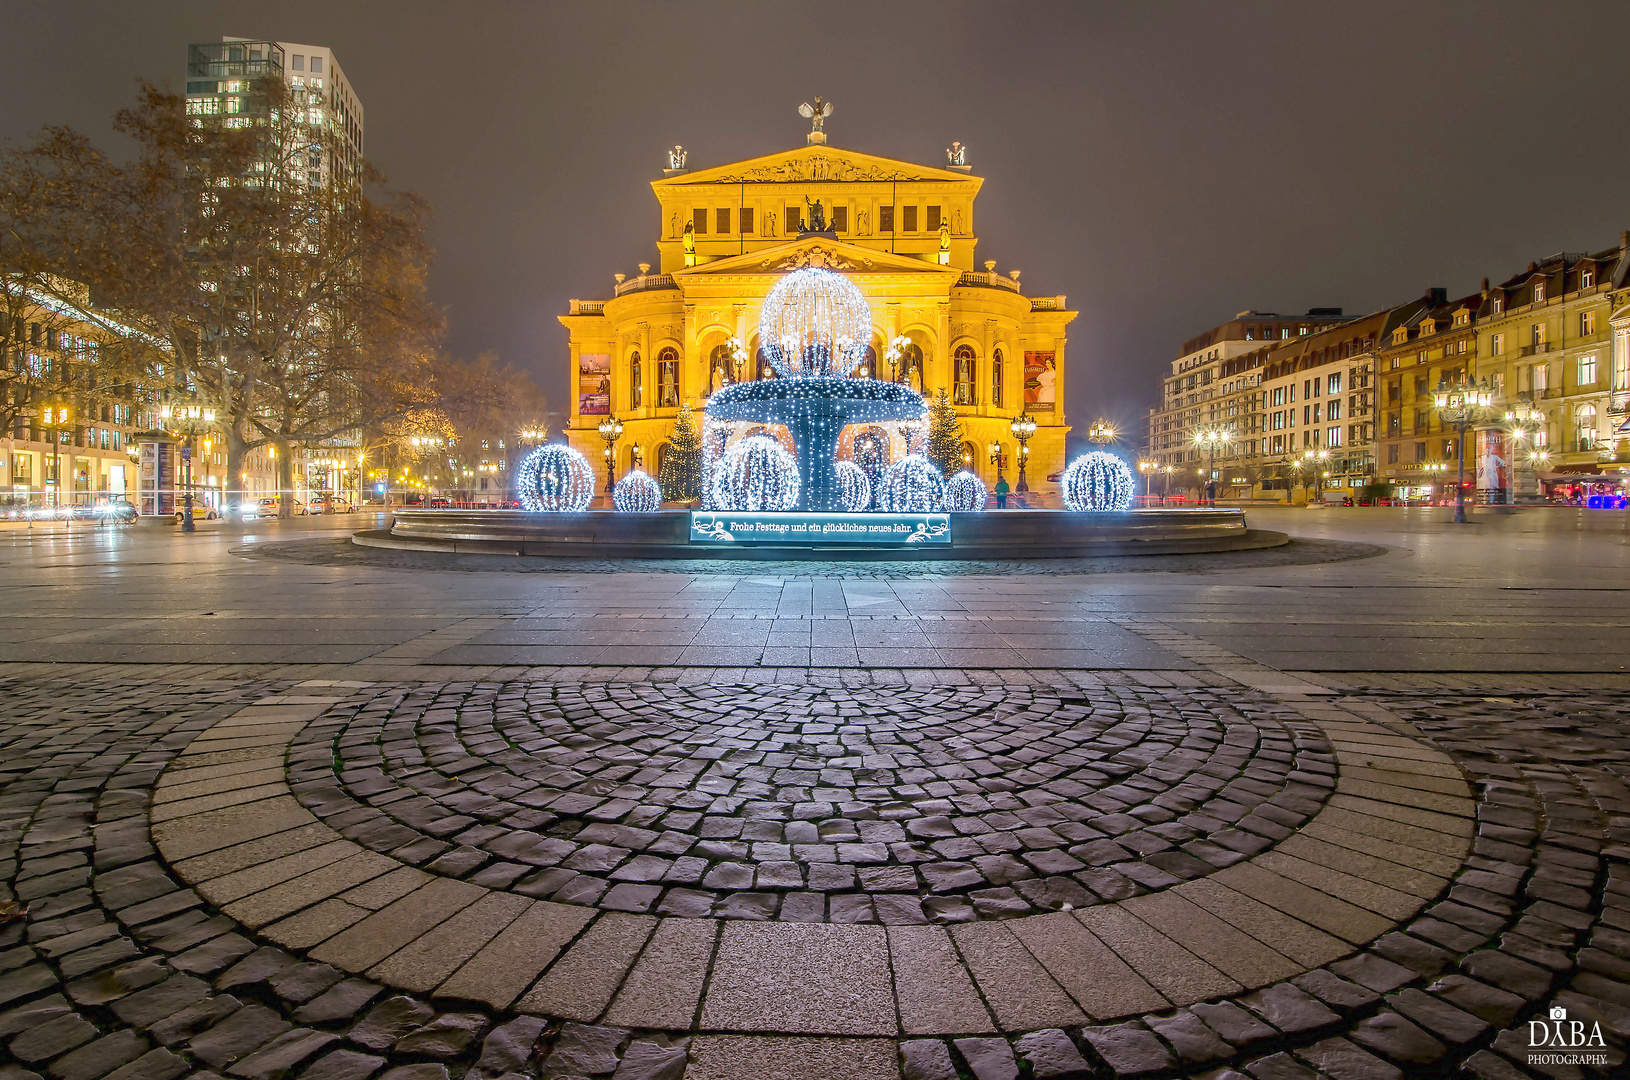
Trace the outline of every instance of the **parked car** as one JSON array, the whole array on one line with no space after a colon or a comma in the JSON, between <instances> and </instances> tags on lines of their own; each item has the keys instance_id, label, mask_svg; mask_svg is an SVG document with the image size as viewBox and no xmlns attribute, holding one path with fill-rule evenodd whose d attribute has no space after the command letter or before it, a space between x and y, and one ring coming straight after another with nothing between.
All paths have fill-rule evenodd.
<instances>
[{"instance_id":1,"label":"parked car","mask_svg":"<svg viewBox=\"0 0 1630 1080\"><path fill-rule=\"evenodd\" d=\"M355 506L342 497L333 496L317 498L310 505L309 510L310 514L338 514L355 512Z\"/></svg>"},{"instance_id":2,"label":"parked car","mask_svg":"<svg viewBox=\"0 0 1630 1080\"><path fill-rule=\"evenodd\" d=\"M262 499L245 509L244 516L245 520L257 518L278 518L280 509L280 500L276 498ZM304 504L297 499L292 501L292 515L297 516L304 516L309 512Z\"/></svg>"},{"instance_id":3,"label":"parked car","mask_svg":"<svg viewBox=\"0 0 1630 1080\"><path fill-rule=\"evenodd\" d=\"M217 509L200 501L195 501L192 510L193 521L217 520L220 515ZM178 502L174 515L177 524L181 524L185 518L185 508Z\"/></svg>"}]
</instances>

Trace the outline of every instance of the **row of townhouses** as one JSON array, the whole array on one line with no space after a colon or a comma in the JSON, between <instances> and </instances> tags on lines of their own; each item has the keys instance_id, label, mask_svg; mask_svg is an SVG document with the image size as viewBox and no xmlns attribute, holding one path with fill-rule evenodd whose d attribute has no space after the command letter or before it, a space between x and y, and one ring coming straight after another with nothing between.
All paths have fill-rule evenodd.
<instances>
[{"instance_id":1,"label":"row of townhouses","mask_svg":"<svg viewBox=\"0 0 1630 1080\"><path fill-rule=\"evenodd\" d=\"M1391 482L1405 498L1451 489L1464 453L1467 488L1484 501L1500 502L1598 483L1621 486L1630 467L1630 240L1628 231L1616 246L1592 253L1560 253L1530 265L1496 285L1485 279L1478 291L1452 300L1440 287L1396 307L1357 317L1326 307L1293 316L1248 311L1186 342L1162 385L1160 406L1150 409L1141 469L1152 492L1205 490L1209 479L1218 497L1302 500L1315 494L1347 494L1373 481ZM1462 449L1458 429L1433 400L1441 387L1463 382L1486 388L1489 402L1468 424Z\"/></svg>"}]
</instances>

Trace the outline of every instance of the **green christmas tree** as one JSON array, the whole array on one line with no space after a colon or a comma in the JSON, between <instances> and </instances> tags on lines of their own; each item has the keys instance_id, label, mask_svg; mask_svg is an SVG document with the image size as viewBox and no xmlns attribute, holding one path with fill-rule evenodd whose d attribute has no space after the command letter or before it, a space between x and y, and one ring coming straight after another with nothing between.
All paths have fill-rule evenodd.
<instances>
[{"instance_id":1,"label":"green christmas tree","mask_svg":"<svg viewBox=\"0 0 1630 1080\"><path fill-rule=\"evenodd\" d=\"M948 477L953 475L963 467L963 444L962 427L945 389L941 388L929 408L927 457Z\"/></svg>"},{"instance_id":2,"label":"green christmas tree","mask_svg":"<svg viewBox=\"0 0 1630 1080\"><path fill-rule=\"evenodd\" d=\"M660 468L658 479L664 501L686 501L697 498L700 494L702 475L702 450L701 433L690 405L687 401L681 408L669 446Z\"/></svg>"}]
</instances>

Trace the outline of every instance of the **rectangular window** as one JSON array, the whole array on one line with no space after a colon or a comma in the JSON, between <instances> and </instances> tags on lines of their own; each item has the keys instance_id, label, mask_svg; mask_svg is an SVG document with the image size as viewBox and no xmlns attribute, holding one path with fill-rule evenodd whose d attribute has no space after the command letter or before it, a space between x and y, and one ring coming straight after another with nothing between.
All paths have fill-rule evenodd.
<instances>
[{"instance_id":1,"label":"rectangular window","mask_svg":"<svg viewBox=\"0 0 1630 1080\"><path fill-rule=\"evenodd\" d=\"M1594 287L1594 274L1592 270L1582 270L1580 278L1580 289L1588 289Z\"/></svg>"},{"instance_id":2,"label":"rectangular window","mask_svg":"<svg viewBox=\"0 0 1630 1080\"><path fill-rule=\"evenodd\" d=\"M708 213L706 209L702 208L697 208L693 210L693 229L694 233L699 235L708 233Z\"/></svg>"},{"instance_id":3,"label":"rectangular window","mask_svg":"<svg viewBox=\"0 0 1630 1080\"><path fill-rule=\"evenodd\" d=\"M1540 302L1545 300L1546 296L1546 283L1542 280L1535 282L1533 297L1534 302Z\"/></svg>"},{"instance_id":4,"label":"rectangular window","mask_svg":"<svg viewBox=\"0 0 1630 1080\"><path fill-rule=\"evenodd\" d=\"M1321 422L1320 414L1321 412L1321 404L1314 404L1312 407L1312 423L1316 424Z\"/></svg>"},{"instance_id":5,"label":"rectangular window","mask_svg":"<svg viewBox=\"0 0 1630 1080\"><path fill-rule=\"evenodd\" d=\"M892 233L894 229L894 206L879 206L878 211L878 231Z\"/></svg>"},{"instance_id":6,"label":"rectangular window","mask_svg":"<svg viewBox=\"0 0 1630 1080\"><path fill-rule=\"evenodd\" d=\"M1597 380L1597 356L1593 354L1586 356L1580 357L1578 363L1578 382L1580 386L1594 385Z\"/></svg>"},{"instance_id":7,"label":"rectangular window","mask_svg":"<svg viewBox=\"0 0 1630 1080\"><path fill-rule=\"evenodd\" d=\"M1531 370L1531 384L1533 391L1542 393L1548 389L1548 364L1535 364Z\"/></svg>"},{"instance_id":8,"label":"rectangular window","mask_svg":"<svg viewBox=\"0 0 1630 1080\"><path fill-rule=\"evenodd\" d=\"M1342 447L1342 428L1338 426L1328 427L1326 434L1326 447L1337 448Z\"/></svg>"},{"instance_id":9,"label":"rectangular window","mask_svg":"<svg viewBox=\"0 0 1630 1080\"><path fill-rule=\"evenodd\" d=\"M742 207L739 214L740 222L740 231L745 234L751 234L754 229L754 208L750 207Z\"/></svg>"},{"instance_id":10,"label":"rectangular window","mask_svg":"<svg viewBox=\"0 0 1630 1080\"><path fill-rule=\"evenodd\" d=\"M1304 404L1302 412L1302 422L1304 426L1311 422L1311 412L1312 406Z\"/></svg>"},{"instance_id":11,"label":"rectangular window","mask_svg":"<svg viewBox=\"0 0 1630 1080\"><path fill-rule=\"evenodd\" d=\"M304 54L292 54L291 67L291 71L304 71L305 58Z\"/></svg>"},{"instance_id":12,"label":"rectangular window","mask_svg":"<svg viewBox=\"0 0 1630 1080\"><path fill-rule=\"evenodd\" d=\"M913 232L917 231L917 207L913 205L903 207L903 218L902 231L909 232Z\"/></svg>"},{"instance_id":13,"label":"rectangular window","mask_svg":"<svg viewBox=\"0 0 1630 1080\"><path fill-rule=\"evenodd\" d=\"M1498 356L1504 354L1505 343L1503 333L1497 333L1492 336L1492 355Z\"/></svg>"},{"instance_id":14,"label":"rectangular window","mask_svg":"<svg viewBox=\"0 0 1630 1080\"><path fill-rule=\"evenodd\" d=\"M1397 464L1399 457L1399 448L1398 444L1394 443L1387 446L1387 464Z\"/></svg>"},{"instance_id":15,"label":"rectangular window","mask_svg":"<svg viewBox=\"0 0 1630 1080\"><path fill-rule=\"evenodd\" d=\"M1423 409L1416 409L1414 412L1414 431L1418 433L1426 431L1429 424L1427 412Z\"/></svg>"},{"instance_id":16,"label":"rectangular window","mask_svg":"<svg viewBox=\"0 0 1630 1080\"><path fill-rule=\"evenodd\" d=\"M1332 420L1338 420L1341 416L1341 401L1338 399L1328 403L1327 410L1327 419Z\"/></svg>"},{"instance_id":17,"label":"rectangular window","mask_svg":"<svg viewBox=\"0 0 1630 1080\"><path fill-rule=\"evenodd\" d=\"M715 231L720 234L727 234L731 231L730 227L731 213L730 209L726 208L721 208L715 210L715 222L716 226Z\"/></svg>"},{"instance_id":18,"label":"rectangular window","mask_svg":"<svg viewBox=\"0 0 1630 1080\"><path fill-rule=\"evenodd\" d=\"M321 74L323 71L323 57L314 55L310 59L310 71L315 74Z\"/></svg>"},{"instance_id":19,"label":"rectangular window","mask_svg":"<svg viewBox=\"0 0 1630 1080\"><path fill-rule=\"evenodd\" d=\"M940 227L942 219L942 208L937 205L931 205L926 208L926 227L927 231L937 231Z\"/></svg>"},{"instance_id":20,"label":"rectangular window","mask_svg":"<svg viewBox=\"0 0 1630 1080\"><path fill-rule=\"evenodd\" d=\"M1534 346L1540 346L1545 344L1547 340L1546 326L1542 323L1536 323L1531 328L1531 341Z\"/></svg>"},{"instance_id":21,"label":"rectangular window","mask_svg":"<svg viewBox=\"0 0 1630 1080\"><path fill-rule=\"evenodd\" d=\"M834 231L841 232L849 231L847 206L835 206L832 210L831 226Z\"/></svg>"},{"instance_id":22,"label":"rectangular window","mask_svg":"<svg viewBox=\"0 0 1630 1080\"><path fill-rule=\"evenodd\" d=\"M1427 444L1424 442L1415 442L1413 445L1414 459L1417 463L1426 461L1426 450Z\"/></svg>"},{"instance_id":23,"label":"rectangular window","mask_svg":"<svg viewBox=\"0 0 1630 1080\"><path fill-rule=\"evenodd\" d=\"M1579 331L1581 336L1589 336L1595 334L1596 330L1596 312L1592 311L1588 311L1580 314L1579 321L1580 330Z\"/></svg>"},{"instance_id":24,"label":"rectangular window","mask_svg":"<svg viewBox=\"0 0 1630 1080\"><path fill-rule=\"evenodd\" d=\"M790 235L795 234L801 230L803 208L796 205L786 205L784 217L785 232Z\"/></svg>"},{"instance_id":25,"label":"rectangular window","mask_svg":"<svg viewBox=\"0 0 1630 1080\"><path fill-rule=\"evenodd\" d=\"M1330 373L1327 378L1327 393L1334 395L1341 393L1342 383L1342 373Z\"/></svg>"}]
</instances>

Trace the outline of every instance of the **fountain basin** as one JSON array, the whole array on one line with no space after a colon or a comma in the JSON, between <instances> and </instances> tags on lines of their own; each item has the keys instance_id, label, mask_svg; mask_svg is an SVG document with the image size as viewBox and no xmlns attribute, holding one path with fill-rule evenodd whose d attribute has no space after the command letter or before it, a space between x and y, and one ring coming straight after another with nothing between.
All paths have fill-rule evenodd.
<instances>
[{"instance_id":1,"label":"fountain basin","mask_svg":"<svg viewBox=\"0 0 1630 1080\"><path fill-rule=\"evenodd\" d=\"M460 510L396 510L390 529L360 533L353 538L358 545L399 549L604 558L835 560L1039 559L1110 555L1194 553L1251 550L1286 543L1283 533L1247 529L1244 511L1236 508L1135 510L1122 513L1076 513L1046 510L1015 510L950 514L950 543L914 546L822 543L816 538L784 543L695 543L691 538L691 512L680 510L639 513L592 511L578 513Z\"/></svg>"},{"instance_id":2,"label":"fountain basin","mask_svg":"<svg viewBox=\"0 0 1630 1080\"><path fill-rule=\"evenodd\" d=\"M734 384L715 393L706 404L709 420L753 422L785 426L792 437L802 485L798 509L814 511L838 511L843 509L832 462L844 427L851 424L920 419L926 409L922 398L905 385L873 379L822 376L772 379Z\"/></svg>"}]
</instances>

